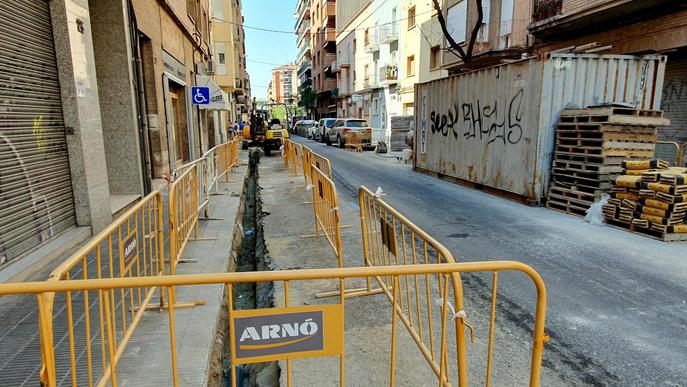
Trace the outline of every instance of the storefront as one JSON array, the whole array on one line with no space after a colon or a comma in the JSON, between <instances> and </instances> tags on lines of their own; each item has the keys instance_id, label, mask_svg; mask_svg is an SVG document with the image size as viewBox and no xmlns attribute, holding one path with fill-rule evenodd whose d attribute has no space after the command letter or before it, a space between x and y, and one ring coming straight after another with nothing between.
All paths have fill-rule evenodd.
<instances>
[{"instance_id":1,"label":"storefront","mask_svg":"<svg viewBox=\"0 0 687 387\"><path fill-rule=\"evenodd\" d=\"M196 86L209 87L210 100L208 104L198 105L202 115L204 112L207 132L207 139L205 140L208 150L216 145L226 142L228 138L227 130L229 125L229 113L231 110L229 95L209 77L197 75L196 78Z\"/></svg>"},{"instance_id":2,"label":"storefront","mask_svg":"<svg viewBox=\"0 0 687 387\"><path fill-rule=\"evenodd\" d=\"M70 129L65 127L49 4L43 0L3 0L0 4L0 12L3 16L3 27L0 32L0 82L3 86L0 91L0 178L0 266L36 247L62 231L76 224L75 209L66 136ZM81 80L76 87L77 95L86 87Z\"/></svg>"},{"instance_id":3,"label":"storefront","mask_svg":"<svg viewBox=\"0 0 687 387\"><path fill-rule=\"evenodd\" d=\"M186 69L183 63L182 63L166 52L162 52L164 70L163 75L163 92L166 122L167 142L171 171L188 162L196 158L194 152L194 148L192 130L193 126L191 118L191 105L188 97L188 89L186 86Z\"/></svg>"}]
</instances>

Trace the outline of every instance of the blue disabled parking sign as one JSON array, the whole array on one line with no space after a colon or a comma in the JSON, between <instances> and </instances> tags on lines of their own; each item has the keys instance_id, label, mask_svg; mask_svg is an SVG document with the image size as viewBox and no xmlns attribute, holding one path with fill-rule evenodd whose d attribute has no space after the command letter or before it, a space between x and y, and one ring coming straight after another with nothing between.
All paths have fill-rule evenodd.
<instances>
[{"instance_id":1,"label":"blue disabled parking sign","mask_svg":"<svg viewBox=\"0 0 687 387\"><path fill-rule=\"evenodd\" d=\"M209 87L192 87L191 91L193 104L200 105L209 104L210 100L210 92Z\"/></svg>"}]
</instances>

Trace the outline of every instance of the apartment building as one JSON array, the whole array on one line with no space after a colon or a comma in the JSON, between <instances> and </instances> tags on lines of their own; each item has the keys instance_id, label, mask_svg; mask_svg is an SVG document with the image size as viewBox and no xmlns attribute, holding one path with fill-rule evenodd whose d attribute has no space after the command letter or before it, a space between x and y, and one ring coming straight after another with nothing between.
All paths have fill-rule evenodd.
<instances>
[{"instance_id":1,"label":"apartment building","mask_svg":"<svg viewBox=\"0 0 687 387\"><path fill-rule=\"evenodd\" d=\"M663 0L592 0L588 1L572 0L536 0L533 5L532 14L532 22L529 26L529 31L535 38L535 51L541 52L570 47L586 46L592 51L619 54L665 54L667 58L661 107L667 117L671 119L671 127L659 129L660 139L682 142L687 142L687 2Z\"/></svg>"},{"instance_id":2,"label":"apartment building","mask_svg":"<svg viewBox=\"0 0 687 387\"><path fill-rule=\"evenodd\" d=\"M213 111L209 117L214 121L209 124L213 126L220 137L224 138L224 130L230 122L237 122L247 115L250 107L250 83L248 74L246 70L245 43L245 33L243 27L243 20L241 2L236 0L211 0L211 13L212 65L208 72L213 80L221 89L216 96L226 95L228 106L224 109L219 108Z\"/></svg>"},{"instance_id":3,"label":"apartment building","mask_svg":"<svg viewBox=\"0 0 687 387\"><path fill-rule=\"evenodd\" d=\"M297 102L297 94L296 92L298 79L296 75L297 68L295 64L286 64L272 70L272 78L268 90L269 100L279 103L283 103L290 105Z\"/></svg>"},{"instance_id":4,"label":"apartment building","mask_svg":"<svg viewBox=\"0 0 687 387\"><path fill-rule=\"evenodd\" d=\"M296 21L294 28L295 33L297 36L297 43L298 53L296 59L298 86L299 93L312 88L312 54L313 52L311 42L312 38L311 27L311 0L299 0L297 4L295 15ZM318 0L312 0L312 2L318 2Z\"/></svg>"},{"instance_id":5,"label":"apartment building","mask_svg":"<svg viewBox=\"0 0 687 387\"><path fill-rule=\"evenodd\" d=\"M466 69L482 68L498 64L504 61L518 59L531 50L533 39L529 34L528 27L532 17L532 10L533 4L531 0L482 0L483 19L475 40L472 57ZM478 18L476 2L467 0L445 0L443 9L448 30L455 41L466 48ZM441 49L442 59L442 67L453 73L457 72L465 65L459 56L450 50L448 45L444 39ZM436 15L432 20L437 23Z\"/></svg>"},{"instance_id":6,"label":"apartment building","mask_svg":"<svg viewBox=\"0 0 687 387\"><path fill-rule=\"evenodd\" d=\"M337 4L337 60L334 70L337 77L338 114L366 118L375 129L390 129L391 116L400 115L412 115L414 111L414 84L446 76L448 72L441 67L440 47L443 37L437 21L432 19L433 11L431 3L414 0L372 0Z\"/></svg>"},{"instance_id":7,"label":"apartment building","mask_svg":"<svg viewBox=\"0 0 687 387\"><path fill-rule=\"evenodd\" d=\"M0 266L31 261L59 237L59 245L68 245L70 240L80 240L102 229L123 209L149 192L154 178L170 174L179 165L197 157L208 144L207 115L187 99L191 86L199 84L197 76L206 75L210 53L209 0L179 1L172 3L143 0L112 2L66 0L56 2L7 0L0 2L0 9L5 27L0 33L0 80L9 87L0 96L0 153L4 154L0 184L3 206L0 222Z\"/></svg>"},{"instance_id":8,"label":"apartment building","mask_svg":"<svg viewBox=\"0 0 687 387\"><path fill-rule=\"evenodd\" d=\"M336 103L332 93L336 87L336 76L332 70L336 59L336 0L313 0L311 7L311 41L312 63L312 88L317 94L315 118L330 117L336 117Z\"/></svg>"}]
</instances>

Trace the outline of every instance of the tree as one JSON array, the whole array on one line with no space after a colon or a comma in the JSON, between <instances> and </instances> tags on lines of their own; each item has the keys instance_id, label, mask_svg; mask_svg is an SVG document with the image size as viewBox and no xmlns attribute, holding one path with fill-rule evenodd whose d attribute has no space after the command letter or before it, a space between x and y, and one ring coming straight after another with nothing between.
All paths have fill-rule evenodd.
<instances>
[{"instance_id":1,"label":"tree","mask_svg":"<svg viewBox=\"0 0 687 387\"><path fill-rule=\"evenodd\" d=\"M302 91L298 105L302 107L310 113L316 108L317 93L310 88L306 88L306 89Z\"/></svg>"},{"instance_id":2,"label":"tree","mask_svg":"<svg viewBox=\"0 0 687 387\"><path fill-rule=\"evenodd\" d=\"M477 18L471 32L470 37L465 49L461 45L457 43L448 30L445 17L442 9L439 0L432 0L434 7L437 12L438 21L442 30L444 36L450 47L447 50L459 56L463 62L463 65L467 65L471 62L473 55L473 51L476 40L483 21L483 9L482 0L474 0L477 11Z\"/></svg>"}]
</instances>

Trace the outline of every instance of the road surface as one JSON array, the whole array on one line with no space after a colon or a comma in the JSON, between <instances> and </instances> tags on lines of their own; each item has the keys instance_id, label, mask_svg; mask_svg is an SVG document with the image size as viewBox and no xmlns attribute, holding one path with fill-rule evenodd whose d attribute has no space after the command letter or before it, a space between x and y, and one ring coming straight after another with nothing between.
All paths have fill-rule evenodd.
<instances>
[{"instance_id":1,"label":"road surface","mask_svg":"<svg viewBox=\"0 0 687 387\"><path fill-rule=\"evenodd\" d=\"M340 199L356 208L358 186L364 185L374 191L379 185L388 194L384 199L448 247L459 261L488 260L517 260L532 266L544 277L548 293L546 330L552 341L546 345L544 366L572 370L574 380L593 385L651 386L655 385L676 386L687 385L687 243L666 243L609 227L592 226L580 218L543 208L536 208L413 172L409 165L381 157L372 152L358 153L339 149L296 137L294 141L305 144L331 161ZM503 276L499 288L499 308L507 310L508 323L527 329L532 319L533 289L530 283L522 278ZM465 279L467 289L490 294L491 278L468 275Z\"/></svg>"}]
</instances>

